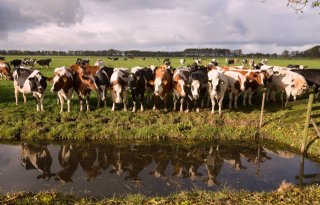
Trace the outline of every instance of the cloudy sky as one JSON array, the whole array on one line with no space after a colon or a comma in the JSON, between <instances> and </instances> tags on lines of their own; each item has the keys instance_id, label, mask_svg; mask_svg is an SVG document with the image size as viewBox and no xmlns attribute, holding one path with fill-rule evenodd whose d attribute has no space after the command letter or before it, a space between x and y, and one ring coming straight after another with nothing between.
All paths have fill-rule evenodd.
<instances>
[{"instance_id":1,"label":"cloudy sky","mask_svg":"<svg viewBox=\"0 0 320 205\"><path fill-rule=\"evenodd\" d=\"M296 14L287 4L287 0L154 0L24 0L1 0L0 9L0 49L45 50L102 50L112 48L122 50L136 49L145 50L165 50L170 51L182 50L186 48L225 48L234 49L241 48L244 53L254 52L273 53L281 53L284 49L301 51L312 46L320 44L320 18L319 9L305 8L303 14Z\"/></svg>"}]
</instances>

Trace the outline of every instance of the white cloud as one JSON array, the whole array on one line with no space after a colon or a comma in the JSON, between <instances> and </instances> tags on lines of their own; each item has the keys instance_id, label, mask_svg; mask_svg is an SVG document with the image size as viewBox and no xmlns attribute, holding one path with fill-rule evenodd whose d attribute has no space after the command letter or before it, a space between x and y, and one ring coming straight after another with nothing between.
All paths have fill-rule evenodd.
<instances>
[{"instance_id":1,"label":"white cloud","mask_svg":"<svg viewBox=\"0 0 320 205\"><path fill-rule=\"evenodd\" d=\"M32 0L21 1L15 0L5 0L0 6L0 26L4 29L0 29L0 44L2 49L20 49L41 50L45 49L68 50L76 49L87 50L116 49L169 50L181 50L187 48L196 47L242 48L245 53L258 52L281 53L284 49L295 50L302 50L320 42L320 24L318 12L314 9L306 8L304 14L295 14L293 10L285 6L287 1L269 0L263 3L259 0L251 1L225 0L200 0L196 1L190 0L109 0L105 1L99 0L57 0L53 1L49 0L40 1ZM19 8L19 12L15 12L14 8Z\"/></svg>"}]
</instances>

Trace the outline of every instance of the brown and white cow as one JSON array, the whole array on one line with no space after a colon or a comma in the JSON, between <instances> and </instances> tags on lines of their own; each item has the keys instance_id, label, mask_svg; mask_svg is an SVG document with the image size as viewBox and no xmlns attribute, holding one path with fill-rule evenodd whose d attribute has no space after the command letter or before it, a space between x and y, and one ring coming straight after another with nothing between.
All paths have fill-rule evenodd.
<instances>
[{"instance_id":1,"label":"brown and white cow","mask_svg":"<svg viewBox=\"0 0 320 205\"><path fill-rule=\"evenodd\" d=\"M64 67L56 68L54 71L53 86L52 84L51 92L57 92L58 97L60 101L60 113L64 112L63 111L64 101L65 99L67 102L67 111L70 112L70 104L73 92L74 72L68 68Z\"/></svg>"},{"instance_id":2,"label":"brown and white cow","mask_svg":"<svg viewBox=\"0 0 320 205\"><path fill-rule=\"evenodd\" d=\"M149 83L154 85L154 103L153 110L156 110L158 105L158 99L160 96L160 99L164 101L164 110L167 111L167 101L168 95L171 91L172 87L172 76L171 72L167 69L167 65L163 65L159 67L156 67L155 70L155 80Z\"/></svg>"},{"instance_id":3,"label":"brown and white cow","mask_svg":"<svg viewBox=\"0 0 320 205\"><path fill-rule=\"evenodd\" d=\"M112 96L113 102L112 111L116 110L115 109L115 105L119 103L123 103L124 107L124 111L127 111L128 95L128 89L129 91L128 82L130 74L128 69L126 68L115 68L113 73L111 76L110 81L112 88Z\"/></svg>"},{"instance_id":4,"label":"brown and white cow","mask_svg":"<svg viewBox=\"0 0 320 205\"><path fill-rule=\"evenodd\" d=\"M236 71L228 70L223 73L227 76L229 88L228 93L229 91L229 109L233 108L232 107L232 102L234 98L234 107L237 108L237 101L238 97L241 93L245 91L246 76Z\"/></svg>"},{"instance_id":5,"label":"brown and white cow","mask_svg":"<svg viewBox=\"0 0 320 205\"><path fill-rule=\"evenodd\" d=\"M285 93L286 97L285 107L287 107L287 104L289 100L290 96L293 96L294 100L296 100L296 97L301 95L307 91L308 87L308 86L307 82L303 76L297 73L293 72L292 71L283 69L283 70L276 71L272 76L271 81L272 82L269 82L267 86L266 101L268 101L270 92L271 92L271 96L274 102L275 100L275 92L277 91L281 91Z\"/></svg>"},{"instance_id":6,"label":"brown and white cow","mask_svg":"<svg viewBox=\"0 0 320 205\"><path fill-rule=\"evenodd\" d=\"M188 68L180 67L175 70L173 76L173 100L174 104L173 109L175 112L176 108L177 102L180 98L180 112L184 112L183 111L184 100L186 96L186 88L188 81L188 80L190 73L190 69Z\"/></svg>"},{"instance_id":7,"label":"brown and white cow","mask_svg":"<svg viewBox=\"0 0 320 205\"><path fill-rule=\"evenodd\" d=\"M74 86L74 90L77 94L79 99L80 105L80 111L83 111L83 98L87 99L86 100L87 111L90 111L89 102L90 95L91 91L96 91L99 98L99 94L98 87L95 81L94 77L90 72L78 65L71 65L69 68L73 71L75 72Z\"/></svg>"},{"instance_id":8,"label":"brown and white cow","mask_svg":"<svg viewBox=\"0 0 320 205\"><path fill-rule=\"evenodd\" d=\"M10 71L11 69L9 63L3 62L5 61L0 61L0 77L1 79L4 78L6 79L7 78L11 80L13 79L12 76L11 72Z\"/></svg>"}]
</instances>

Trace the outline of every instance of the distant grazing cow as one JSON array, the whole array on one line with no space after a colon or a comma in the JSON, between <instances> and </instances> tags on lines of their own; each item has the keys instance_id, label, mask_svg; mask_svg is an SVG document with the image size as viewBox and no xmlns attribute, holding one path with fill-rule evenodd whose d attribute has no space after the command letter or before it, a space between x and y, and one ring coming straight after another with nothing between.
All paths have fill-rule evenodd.
<instances>
[{"instance_id":1,"label":"distant grazing cow","mask_svg":"<svg viewBox=\"0 0 320 205\"><path fill-rule=\"evenodd\" d=\"M115 68L110 80L110 82L112 86L112 96L113 102L112 111L116 110L115 109L115 105L119 103L123 103L124 109L124 111L127 111L128 95L128 89L129 89L128 85L129 73L128 69L124 68Z\"/></svg>"},{"instance_id":2,"label":"distant grazing cow","mask_svg":"<svg viewBox=\"0 0 320 205\"><path fill-rule=\"evenodd\" d=\"M244 59L242 60L242 64L244 67L247 63L248 65L248 59Z\"/></svg>"},{"instance_id":3,"label":"distant grazing cow","mask_svg":"<svg viewBox=\"0 0 320 205\"><path fill-rule=\"evenodd\" d=\"M180 112L183 112L184 100L186 96L186 89L190 73L190 69L188 68L182 67L175 69L173 76L173 100L174 104L173 109L175 112L178 100L180 99Z\"/></svg>"},{"instance_id":4,"label":"distant grazing cow","mask_svg":"<svg viewBox=\"0 0 320 205\"><path fill-rule=\"evenodd\" d=\"M39 64L41 67L42 68L44 67L42 66L47 66L48 69L51 62L52 64L52 59L38 59L40 60L36 60L35 63Z\"/></svg>"},{"instance_id":5,"label":"distant grazing cow","mask_svg":"<svg viewBox=\"0 0 320 205\"><path fill-rule=\"evenodd\" d=\"M184 65L185 63L185 59L180 59L180 61L179 61L181 65Z\"/></svg>"},{"instance_id":6,"label":"distant grazing cow","mask_svg":"<svg viewBox=\"0 0 320 205\"><path fill-rule=\"evenodd\" d=\"M76 60L76 64L79 65L85 66L89 65L90 61L89 59L83 59L79 58Z\"/></svg>"},{"instance_id":7,"label":"distant grazing cow","mask_svg":"<svg viewBox=\"0 0 320 205\"><path fill-rule=\"evenodd\" d=\"M24 102L25 104L26 102L26 98L25 94L32 93L35 98L36 98L37 102L37 111L43 111L43 106L44 92L47 86L47 81L46 83L47 78L42 75L39 70L33 70L21 67L17 67L14 71L13 73L14 85L14 94L15 92L16 105L18 105L18 96L19 92L23 94Z\"/></svg>"},{"instance_id":8,"label":"distant grazing cow","mask_svg":"<svg viewBox=\"0 0 320 205\"><path fill-rule=\"evenodd\" d=\"M296 100L296 97L301 95L307 91L308 87L308 86L307 82L303 76L297 73L293 72L292 71L283 69L283 70L278 71L273 74L271 80L267 85L266 101L268 101L270 92L271 92L271 96L274 102L275 100L275 92L278 91L284 91L286 96L285 108L286 107L289 100L290 96L293 96L294 100Z\"/></svg>"},{"instance_id":9,"label":"distant grazing cow","mask_svg":"<svg viewBox=\"0 0 320 205\"><path fill-rule=\"evenodd\" d=\"M0 55L0 60L4 61L5 59L5 57L1 56Z\"/></svg>"},{"instance_id":10,"label":"distant grazing cow","mask_svg":"<svg viewBox=\"0 0 320 205\"><path fill-rule=\"evenodd\" d=\"M22 60L20 59L15 59L11 61L10 60L10 65L11 65L15 67L17 67L21 65L22 64Z\"/></svg>"},{"instance_id":11,"label":"distant grazing cow","mask_svg":"<svg viewBox=\"0 0 320 205\"><path fill-rule=\"evenodd\" d=\"M319 97L320 85L320 69L310 69L302 70L298 69L300 70L290 70L293 72L298 73L304 77L310 87L314 87L315 94Z\"/></svg>"},{"instance_id":12,"label":"distant grazing cow","mask_svg":"<svg viewBox=\"0 0 320 205\"><path fill-rule=\"evenodd\" d=\"M228 90L229 96L229 109L233 108L232 107L232 102L234 99L234 107L237 108L237 101L238 97L241 93L245 91L246 76L236 71L228 70L223 73L227 76L229 88Z\"/></svg>"},{"instance_id":13,"label":"distant grazing cow","mask_svg":"<svg viewBox=\"0 0 320 205\"><path fill-rule=\"evenodd\" d=\"M120 58L116 57L111 58L114 60L112 61L116 61Z\"/></svg>"},{"instance_id":14,"label":"distant grazing cow","mask_svg":"<svg viewBox=\"0 0 320 205\"><path fill-rule=\"evenodd\" d=\"M90 111L89 102L90 95L91 91L93 91L97 92L98 98L100 97L99 94L99 90L93 75L90 72L78 65L72 65L68 67L75 72L74 86L74 90L77 94L79 99L80 105L80 111L83 111L83 99L84 97L86 101L87 111Z\"/></svg>"},{"instance_id":15,"label":"distant grazing cow","mask_svg":"<svg viewBox=\"0 0 320 205\"><path fill-rule=\"evenodd\" d=\"M59 67L61 68L56 68L54 71L53 86L52 84L51 92L56 92L60 101L60 113L62 113L63 112L64 100L67 100L67 111L70 112L70 104L73 92L74 72L68 68L64 67Z\"/></svg>"},{"instance_id":16,"label":"distant grazing cow","mask_svg":"<svg viewBox=\"0 0 320 205\"><path fill-rule=\"evenodd\" d=\"M7 79L12 80L11 68L9 64L10 63L8 63L1 61L0 62L0 76L1 80L3 78L9 78Z\"/></svg>"},{"instance_id":17,"label":"distant grazing cow","mask_svg":"<svg viewBox=\"0 0 320 205\"><path fill-rule=\"evenodd\" d=\"M230 59L226 58L225 61L227 63L228 67L229 65L238 63L239 59Z\"/></svg>"},{"instance_id":18,"label":"distant grazing cow","mask_svg":"<svg viewBox=\"0 0 320 205\"><path fill-rule=\"evenodd\" d=\"M51 168L52 162L52 158L48 149L46 145L42 145L38 146L25 143L22 143L21 148L21 165L27 170L32 169L36 169L43 173L36 178L38 179L42 178L47 181L55 174L52 174L50 170Z\"/></svg>"},{"instance_id":19,"label":"distant grazing cow","mask_svg":"<svg viewBox=\"0 0 320 205\"><path fill-rule=\"evenodd\" d=\"M252 68L254 67L255 63L254 59L249 59L249 67Z\"/></svg>"},{"instance_id":20,"label":"distant grazing cow","mask_svg":"<svg viewBox=\"0 0 320 205\"><path fill-rule=\"evenodd\" d=\"M144 61L146 58L144 57L140 59Z\"/></svg>"},{"instance_id":21,"label":"distant grazing cow","mask_svg":"<svg viewBox=\"0 0 320 205\"><path fill-rule=\"evenodd\" d=\"M208 79L207 70L205 67L201 66L196 70L191 72L188 79L188 83L187 96L188 94L187 103L187 107L186 112L189 112L191 102L192 103L193 102L195 109L196 107L196 112L200 112L200 106L204 104L205 97L207 93L208 85Z\"/></svg>"},{"instance_id":22,"label":"distant grazing cow","mask_svg":"<svg viewBox=\"0 0 320 205\"><path fill-rule=\"evenodd\" d=\"M150 81L150 83L154 85L154 103L153 110L156 110L158 105L158 98L160 97L164 102L164 110L167 111L167 101L168 95L171 91L172 85L172 75L169 70L168 70L166 65L162 65L162 66L155 68L155 77L154 81Z\"/></svg>"},{"instance_id":23,"label":"distant grazing cow","mask_svg":"<svg viewBox=\"0 0 320 205\"><path fill-rule=\"evenodd\" d=\"M171 59L167 58L163 60L163 64L167 66L170 66L171 64L170 60Z\"/></svg>"},{"instance_id":24,"label":"distant grazing cow","mask_svg":"<svg viewBox=\"0 0 320 205\"><path fill-rule=\"evenodd\" d=\"M261 63L267 65L268 63L268 59L263 59L262 58Z\"/></svg>"},{"instance_id":25,"label":"distant grazing cow","mask_svg":"<svg viewBox=\"0 0 320 205\"><path fill-rule=\"evenodd\" d=\"M197 65L201 65L202 63L202 59L197 58L197 59L194 60L194 61Z\"/></svg>"},{"instance_id":26,"label":"distant grazing cow","mask_svg":"<svg viewBox=\"0 0 320 205\"><path fill-rule=\"evenodd\" d=\"M219 62L215 59L213 58L209 64L216 66L220 65L219 64Z\"/></svg>"},{"instance_id":27,"label":"distant grazing cow","mask_svg":"<svg viewBox=\"0 0 320 205\"><path fill-rule=\"evenodd\" d=\"M227 76L224 75L221 71L215 70L210 70L208 73L208 88L211 101L212 105L212 108L211 113L214 114L215 100L217 100L219 107L219 113L221 116L222 112L222 105L224 97L225 94L229 86Z\"/></svg>"},{"instance_id":28,"label":"distant grazing cow","mask_svg":"<svg viewBox=\"0 0 320 205\"><path fill-rule=\"evenodd\" d=\"M26 58L22 60L21 65L33 68L36 61L36 59Z\"/></svg>"}]
</instances>

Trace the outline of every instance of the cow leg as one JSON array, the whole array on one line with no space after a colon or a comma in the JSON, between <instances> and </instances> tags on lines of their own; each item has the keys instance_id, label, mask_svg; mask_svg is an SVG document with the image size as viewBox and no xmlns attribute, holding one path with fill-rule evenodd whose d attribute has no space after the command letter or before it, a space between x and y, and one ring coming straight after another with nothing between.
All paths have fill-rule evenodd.
<instances>
[{"instance_id":1,"label":"cow leg","mask_svg":"<svg viewBox=\"0 0 320 205\"><path fill-rule=\"evenodd\" d=\"M163 99L164 105L164 111L167 112L168 112L167 105L167 101L168 97L167 96Z\"/></svg>"},{"instance_id":2,"label":"cow leg","mask_svg":"<svg viewBox=\"0 0 320 205\"><path fill-rule=\"evenodd\" d=\"M58 96L60 101L60 113L62 113L63 112L64 100L63 96L59 94Z\"/></svg>"},{"instance_id":3,"label":"cow leg","mask_svg":"<svg viewBox=\"0 0 320 205\"><path fill-rule=\"evenodd\" d=\"M90 97L88 93L86 96L86 102L87 112L91 111L90 110L89 103L89 97ZM98 97L98 99L99 99L99 98Z\"/></svg>"},{"instance_id":4,"label":"cow leg","mask_svg":"<svg viewBox=\"0 0 320 205\"><path fill-rule=\"evenodd\" d=\"M15 93L14 91L15 95L16 105L18 105L18 96L19 92L17 88L15 88Z\"/></svg>"},{"instance_id":5,"label":"cow leg","mask_svg":"<svg viewBox=\"0 0 320 205\"><path fill-rule=\"evenodd\" d=\"M99 109L100 105L101 98L100 93L100 87L98 87L97 92L97 106Z\"/></svg>"},{"instance_id":6,"label":"cow leg","mask_svg":"<svg viewBox=\"0 0 320 205\"><path fill-rule=\"evenodd\" d=\"M199 99L198 99L194 101L194 105L196 109L196 111L198 114L200 110L199 107L199 102L200 104Z\"/></svg>"},{"instance_id":7,"label":"cow leg","mask_svg":"<svg viewBox=\"0 0 320 205\"><path fill-rule=\"evenodd\" d=\"M235 93L234 102L234 107L237 109L238 108L237 105L238 96L240 95L236 94Z\"/></svg>"},{"instance_id":8,"label":"cow leg","mask_svg":"<svg viewBox=\"0 0 320 205\"><path fill-rule=\"evenodd\" d=\"M215 100L213 96L212 95L211 100L212 108L211 113L214 114L215 104ZM220 107L220 104L219 105ZM220 111L220 108L219 109Z\"/></svg>"},{"instance_id":9,"label":"cow leg","mask_svg":"<svg viewBox=\"0 0 320 205\"><path fill-rule=\"evenodd\" d=\"M27 99L26 100L26 96L24 92L23 95L24 103L26 103Z\"/></svg>"},{"instance_id":10,"label":"cow leg","mask_svg":"<svg viewBox=\"0 0 320 205\"><path fill-rule=\"evenodd\" d=\"M136 105L137 97L135 93L132 93L132 95L133 107L132 112L136 112Z\"/></svg>"},{"instance_id":11,"label":"cow leg","mask_svg":"<svg viewBox=\"0 0 320 205\"><path fill-rule=\"evenodd\" d=\"M81 96L79 96L80 112L84 111L83 110L83 100Z\"/></svg>"},{"instance_id":12,"label":"cow leg","mask_svg":"<svg viewBox=\"0 0 320 205\"><path fill-rule=\"evenodd\" d=\"M157 109L158 99L158 98L155 94L154 96L154 103L153 110L156 110Z\"/></svg>"},{"instance_id":13,"label":"cow leg","mask_svg":"<svg viewBox=\"0 0 320 205\"><path fill-rule=\"evenodd\" d=\"M124 91L123 93L123 97L124 111L127 111L128 95L128 91Z\"/></svg>"},{"instance_id":14,"label":"cow leg","mask_svg":"<svg viewBox=\"0 0 320 205\"><path fill-rule=\"evenodd\" d=\"M115 111L115 102L113 102L112 111Z\"/></svg>"},{"instance_id":15,"label":"cow leg","mask_svg":"<svg viewBox=\"0 0 320 205\"><path fill-rule=\"evenodd\" d=\"M189 112L190 100L188 96L186 96L186 108L185 113L188 113Z\"/></svg>"},{"instance_id":16,"label":"cow leg","mask_svg":"<svg viewBox=\"0 0 320 205\"><path fill-rule=\"evenodd\" d=\"M184 98L185 97L181 97L180 102L180 112L183 112Z\"/></svg>"},{"instance_id":17,"label":"cow leg","mask_svg":"<svg viewBox=\"0 0 320 205\"><path fill-rule=\"evenodd\" d=\"M178 97L174 92L173 95L173 111L176 111L176 107L178 99Z\"/></svg>"},{"instance_id":18,"label":"cow leg","mask_svg":"<svg viewBox=\"0 0 320 205\"><path fill-rule=\"evenodd\" d=\"M219 103L219 113L221 116L222 112L222 107L224 96L223 94L219 100L218 105Z\"/></svg>"},{"instance_id":19,"label":"cow leg","mask_svg":"<svg viewBox=\"0 0 320 205\"><path fill-rule=\"evenodd\" d=\"M275 91L271 91L270 96L272 101L275 102L276 102L276 97L275 99L276 92ZM282 97L282 92L281 95Z\"/></svg>"},{"instance_id":20,"label":"cow leg","mask_svg":"<svg viewBox=\"0 0 320 205\"><path fill-rule=\"evenodd\" d=\"M140 94L140 98L141 108L140 107L142 113L144 110L144 92Z\"/></svg>"},{"instance_id":21,"label":"cow leg","mask_svg":"<svg viewBox=\"0 0 320 205\"><path fill-rule=\"evenodd\" d=\"M233 93L230 91L229 94L229 109L232 109Z\"/></svg>"},{"instance_id":22,"label":"cow leg","mask_svg":"<svg viewBox=\"0 0 320 205\"><path fill-rule=\"evenodd\" d=\"M248 96L248 92L243 92L243 106L246 106L246 100Z\"/></svg>"},{"instance_id":23,"label":"cow leg","mask_svg":"<svg viewBox=\"0 0 320 205\"><path fill-rule=\"evenodd\" d=\"M291 91L290 93L291 89L290 91L291 87L290 86L286 87L289 89L285 89L285 93L284 91L286 97L286 101L285 102L284 107L287 107L288 102L290 98L290 95Z\"/></svg>"}]
</instances>

